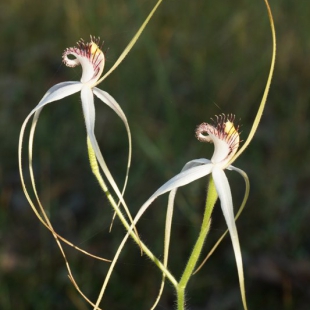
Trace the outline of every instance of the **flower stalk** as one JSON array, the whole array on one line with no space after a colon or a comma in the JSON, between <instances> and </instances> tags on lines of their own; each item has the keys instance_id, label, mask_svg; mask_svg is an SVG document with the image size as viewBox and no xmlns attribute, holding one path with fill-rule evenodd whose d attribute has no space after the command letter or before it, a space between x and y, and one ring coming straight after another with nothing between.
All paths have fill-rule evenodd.
<instances>
[{"instance_id":1,"label":"flower stalk","mask_svg":"<svg viewBox=\"0 0 310 310\"><path fill-rule=\"evenodd\" d=\"M87 139L88 152L89 156L90 166L99 184L117 215L124 226L128 232L128 233L141 249L154 263L165 275L169 279L171 283L175 286L177 285L177 281L169 271L162 263L148 248L140 239L135 230L135 226L131 226L124 216L108 189L100 173L96 157L90 141L91 140ZM103 285L98 297L94 310L99 309L98 306L102 299L103 295L112 273L116 262L115 257L118 257L121 251L117 251L115 255L114 259L111 264Z\"/></svg>"},{"instance_id":2,"label":"flower stalk","mask_svg":"<svg viewBox=\"0 0 310 310\"><path fill-rule=\"evenodd\" d=\"M185 310L185 290L190 279L197 264L199 258L206 238L210 228L211 220L211 215L215 204L218 197L215 186L212 176L210 176L208 190L207 194L204 214L200 232L197 240L188 261L182 276L180 280L176 289L177 297L177 310Z\"/></svg>"}]
</instances>

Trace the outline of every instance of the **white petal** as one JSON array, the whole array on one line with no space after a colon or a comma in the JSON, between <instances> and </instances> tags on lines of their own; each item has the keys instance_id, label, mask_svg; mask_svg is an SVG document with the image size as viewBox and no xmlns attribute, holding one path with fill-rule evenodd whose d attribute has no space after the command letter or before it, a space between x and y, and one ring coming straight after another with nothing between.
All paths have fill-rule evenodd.
<instances>
[{"instance_id":1,"label":"white petal","mask_svg":"<svg viewBox=\"0 0 310 310\"><path fill-rule=\"evenodd\" d=\"M169 195L166 216L165 231L164 242L164 246L163 265L167 268L168 264L169 252L170 242L171 232L172 218L173 216L174 202L177 191L177 188L173 189L172 189ZM189 169L193 167L200 166L204 164L210 163L210 160L202 158L203 159L196 159L189 162L183 167L182 171L188 170ZM165 282L165 273L163 273L162 276L162 280L158 295L156 300L154 304L151 309L155 309L159 301L163 291Z\"/></svg>"},{"instance_id":2,"label":"white petal","mask_svg":"<svg viewBox=\"0 0 310 310\"><path fill-rule=\"evenodd\" d=\"M228 168L230 168L230 170L233 170L237 172L243 177L245 184L245 191L243 200L239 209L235 217L235 221L236 221L242 212L245 206L248 199L250 188L250 183L247 175L244 171L240 169L230 165Z\"/></svg>"},{"instance_id":3,"label":"white petal","mask_svg":"<svg viewBox=\"0 0 310 310\"><path fill-rule=\"evenodd\" d=\"M245 206L249 195L250 187L250 183L246 173L242 170L233 166L229 165L226 169L231 170L233 170L237 172L244 178L245 184L245 191L243 200L236 215L235 216L235 221L237 221ZM228 228L222 235L211 249L204 260L203 261L200 265L195 271L194 274L198 272L205 263L213 253L226 235L228 231Z\"/></svg>"},{"instance_id":4,"label":"white petal","mask_svg":"<svg viewBox=\"0 0 310 310\"><path fill-rule=\"evenodd\" d=\"M212 173L217 191L220 199L225 219L227 223L228 227L232 232L233 230L235 235L236 235L236 231L234 218L233 207L232 198L229 184L226 176L224 172L220 167L214 166Z\"/></svg>"},{"instance_id":5,"label":"white petal","mask_svg":"<svg viewBox=\"0 0 310 310\"><path fill-rule=\"evenodd\" d=\"M190 169L190 168L205 164L211 163L211 161L207 159L203 158L199 159L192 160L185 164L182 170L180 171L184 171Z\"/></svg>"},{"instance_id":6,"label":"white petal","mask_svg":"<svg viewBox=\"0 0 310 310\"><path fill-rule=\"evenodd\" d=\"M85 122L87 133L90 138L93 134L94 136L95 116L95 110L93 94L91 88L87 86L83 86L81 90L81 98L83 111Z\"/></svg>"},{"instance_id":7,"label":"white petal","mask_svg":"<svg viewBox=\"0 0 310 310\"><path fill-rule=\"evenodd\" d=\"M226 176L224 172L220 167L214 166L212 173L215 185L219 198L221 202L221 206L231 238L235 256L237 267L241 292L243 303L246 309L246 303L244 282L244 278L242 258L239 240L236 226L234 217L232 197L230 187Z\"/></svg>"},{"instance_id":8,"label":"white petal","mask_svg":"<svg viewBox=\"0 0 310 310\"><path fill-rule=\"evenodd\" d=\"M214 165L209 163L209 164L200 165L183 171L168 181L155 192L149 199L149 200L153 200L159 196L175 188L181 187L207 175L210 174L213 166Z\"/></svg>"},{"instance_id":9,"label":"white petal","mask_svg":"<svg viewBox=\"0 0 310 310\"><path fill-rule=\"evenodd\" d=\"M139 210L133 221L133 223L130 228L133 229L133 225L136 225L139 220L144 213L155 199L159 196L169 191L174 190L169 198L169 209L171 209L174 201L174 197L177 188L185 185L191 182L210 174L213 166L213 165L209 163L207 164L201 165L197 167L191 168L187 170L180 173L171 179L162 186L145 202ZM128 232L122 243L124 244L125 241L128 237Z\"/></svg>"},{"instance_id":10,"label":"white petal","mask_svg":"<svg viewBox=\"0 0 310 310\"><path fill-rule=\"evenodd\" d=\"M132 151L132 142L131 133L127 119L124 113L119 105L113 97L106 92L102 90L95 87L93 89L93 93L101 100L114 110L116 114L120 117L124 124L127 132L128 140L128 152L127 167L125 179L122 191L122 195L123 197L125 191L128 179L129 171L131 163Z\"/></svg>"},{"instance_id":11,"label":"white petal","mask_svg":"<svg viewBox=\"0 0 310 310\"><path fill-rule=\"evenodd\" d=\"M208 163L209 164L200 165L197 167L190 168L182 172L171 179L158 189L142 206L139 210L133 221L133 223L130 228L130 232L136 224L144 213L155 199L159 196L167 192L172 190L171 194L169 197L168 208L168 212L172 212L175 194L178 187L183 186L195 180L210 174L213 166L212 164ZM124 245L129 235L128 231L119 247L117 253L113 259L112 266L115 264L120 252ZM172 215L168 215L166 226L165 234L166 243L170 238L170 223ZM165 248L165 252L164 265L166 267L168 260L168 248ZM202 161L198 160L198 164L204 161L204 159L200 160ZM192 164L190 162L186 164Z\"/></svg>"},{"instance_id":12,"label":"white petal","mask_svg":"<svg viewBox=\"0 0 310 310\"><path fill-rule=\"evenodd\" d=\"M213 165L211 164L204 164L206 165L201 165L197 167L194 167L180 173L168 181L155 192L142 206L139 210L134 220L135 225L153 201L159 196L169 191L173 190L190 183L211 173ZM173 203L174 193L171 197L171 204Z\"/></svg>"},{"instance_id":13,"label":"white petal","mask_svg":"<svg viewBox=\"0 0 310 310\"><path fill-rule=\"evenodd\" d=\"M87 134L91 143L91 145L94 151L99 164L104 174L108 180L116 194L118 198L121 202L126 210L127 214L129 213L128 208L120 191L111 173L108 168L106 163L103 157L94 133L95 121L95 112L94 99L93 95L92 90L89 86L85 85L81 91L81 97L83 110L85 121L86 126Z\"/></svg>"},{"instance_id":14,"label":"white petal","mask_svg":"<svg viewBox=\"0 0 310 310\"><path fill-rule=\"evenodd\" d=\"M104 91L96 87L93 88L93 93L101 100L105 103L116 112L118 116L122 119L125 124L127 124L128 123L125 115L121 108L114 98L111 95Z\"/></svg>"},{"instance_id":15,"label":"white petal","mask_svg":"<svg viewBox=\"0 0 310 310\"><path fill-rule=\"evenodd\" d=\"M38 104L28 115L24 121L21 128L19 139L18 150L18 154L19 170L23 189L27 199L33 210L43 224L48 225L46 222L37 211L35 206L27 190L23 174L22 159L22 147L24 134L26 126L29 120L33 114L35 114L32 125L30 130L29 143L29 159L31 180L33 187L35 195L37 196L32 169L32 153L33 139L36 126L39 116L41 111L45 105L54 101L59 100L65 97L75 93L81 90L82 84L79 82L64 82L55 85L49 89Z\"/></svg>"},{"instance_id":16,"label":"white petal","mask_svg":"<svg viewBox=\"0 0 310 310\"><path fill-rule=\"evenodd\" d=\"M63 98L71 95L78 92L82 89L83 84L79 82L64 82L55 85L48 90L39 103L36 107L36 108L32 110L30 114L32 114L37 110L47 104L51 102L59 100Z\"/></svg>"},{"instance_id":17,"label":"white petal","mask_svg":"<svg viewBox=\"0 0 310 310\"><path fill-rule=\"evenodd\" d=\"M29 140L29 149L32 150L33 137L37 121L39 117L41 111L43 107L47 104L61 99L65 97L80 91L83 85L79 82L73 82L65 82L57 84L50 88L46 93L41 100L37 105L28 115L24 121L21 128L18 147L19 157L20 172L21 176L23 182L21 157L21 151L23 140L24 132L27 124L32 115L35 114L35 116L31 128ZM32 151L30 151L29 155L30 162L32 158Z\"/></svg>"}]
</instances>

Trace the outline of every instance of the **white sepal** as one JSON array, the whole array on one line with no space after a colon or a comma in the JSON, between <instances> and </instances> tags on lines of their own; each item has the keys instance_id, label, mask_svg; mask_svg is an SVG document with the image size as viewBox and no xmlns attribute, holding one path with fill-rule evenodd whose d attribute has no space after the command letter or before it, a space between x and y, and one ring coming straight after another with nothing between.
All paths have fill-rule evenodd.
<instances>
[{"instance_id":1,"label":"white sepal","mask_svg":"<svg viewBox=\"0 0 310 310\"><path fill-rule=\"evenodd\" d=\"M148 201L156 199L159 196L175 188L177 188L188 184L209 174L210 174L213 166L213 164L209 163L201 165L200 165L183 171L168 181L162 186L150 197Z\"/></svg>"},{"instance_id":2,"label":"white sepal","mask_svg":"<svg viewBox=\"0 0 310 310\"><path fill-rule=\"evenodd\" d=\"M125 115L119 104L117 102L111 95L104 91L96 87L93 88L93 93L102 101L106 104L112 109L114 110L116 114L120 117L126 126L127 127L128 127L128 123Z\"/></svg>"},{"instance_id":3,"label":"white sepal","mask_svg":"<svg viewBox=\"0 0 310 310\"><path fill-rule=\"evenodd\" d=\"M32 110L30 114L34 113L37 110L47 104L51 102L59 100L78 92L82 89L83 84L79 82L75 82L71 81L69 82L63 82L55 85L48 90L36 107Z\"/></svg>"},{"instance_id":4,"label":"white sepal","mask_svg":"<svg viewBox=\"0 0 310 310\"><path fill-rule=\"evenodd\" d=\"M120 117L124 124L127 132L128 140L128 153L127 166L126 175L121 195L123 196L125 191L128 179L129 171L131 163L132 153L132 142L131 133L127 119L123 111L117 102L111 95L104 91L98 88L94 87L93 92L102 102L106 104ZM113 219L112 222L113 224Z\"/></svg>"},{"instance_id":5,"label":"white sepal","mask_svg":"<svg viewBox=\"0 0 310 310\"><path fill-rule=\"evenodd\" d=\"M81 97L83 112L84 115L86 128L88 136L90 137L94 135L95 117L95 110L93 94L91 88L86 85L81 89Z\"/></svg>"},{"instance_id":6,"label":"white sepal","mask_svg":"<svg viewBox=\"0 0 310 310\"><path fill-rule=\"evenodd\" d=\"M215 185L221 204L221 206L224 216L231 238L237 267L240 287L243 304L245 309L247 309L246 302L244 281L244 277L242 257L241 252L239 240L236 226L235 221L232 198L230 187L226 175L222 169L215 165L212 171L212 176L214 180Z\"/></svg>"}]
</instances>

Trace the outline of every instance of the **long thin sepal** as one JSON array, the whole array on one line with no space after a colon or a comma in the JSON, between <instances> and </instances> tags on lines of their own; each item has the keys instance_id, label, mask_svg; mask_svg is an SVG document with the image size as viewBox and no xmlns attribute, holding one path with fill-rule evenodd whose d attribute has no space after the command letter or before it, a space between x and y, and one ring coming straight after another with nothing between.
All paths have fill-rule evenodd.
<instances>
[{"instance_id":1,"label":"long thin sepal","mask_svg":"<svg viewBox=\"0 0 310 310\"><path fill-rule=\"evenodd\" d=\"M232 197L230 187L226 176L223 170L216 166L212 169L212 174L217 192L220 200L223 213L231 238L235 256L238 273L241 295L244 309L247 310L246 296L245 293L244 276L242 258L239 240L236 226L234 217Z\"/></svg>"},{"instance_id":2,"label":"long thin sepal","mask_svg":"<svg viewBox=\"0 0 310 310\"><path fill-rule=\"evenodd\" d=\"M82 106L85 120L87 135L89 139L92 148L95 154L99 164L105 176L111 185L119 200L122 204L126 213L128 216L131 222L134 222L131 215L129 209L126 204L122 194L119 189L112 175L109 170L103 157L96 139L94 131L95 123L95 110L93 92L87 85L82 88L81 93ZM138 235L136 228L134 228L136 234ZM112 106L116 106L115 104Z\"/></svg>"},{"instance_id":3,"label":"long thin sepal","mask_svg":"<svg viewBox=\"0 0 310 310\"><path fill-rule=\"evenodd\" d=\"M175 197L177 192L177 188L176 188L172 190L171 191L169 195L167 208L166 215L165 231L164 246L164 256L163 263L166 268L167 268L168 264L169 252L170 243L171 229L173 213L174 203ZM210 163L210 160L202 158L203 159L196 159L186 163L181 172L185 171L191 168L199 166ZM163 291L165 282L165 277L166 279L165 273L163 273L162 278L161 284L158 295L152 307L151 306L151 310L155 309L159 301Z\"/></svg>"},{"instance_id":4,"label":"long thin sepal","mask_svg":"<svg viewBox=\"0 0 310 310\"><path fill-rule=\"evenodd\" d=\"M33 190L35 196L40 210L44 218L44 220L42 219L40 215L39 219L43 224L43 225L51 231L53 235L77 250L91 257L104 261L110 262L110 260L94 255L78 247L72 243L68 240L61 236L54 230L50 221L45 211L41 201L38 194L36 187L34 174L33 169L32 161L33 155L33 145L35 130L38 120L40 114L43 108L40 108L35 112L31 126L29 137L28 149L29 155L29 170L31 182ZM33 207L36 208L33 202ZM38 216L39 212L35 214Z\"/></svg>"},{"instance_id":5,"label":"long thin sepal","mask_svg":"<svg viewBox=\"0 0 310 310\"><path fill-rule=\"evenodd\" d=\"M237 221L237 220L241 214L245 206L248 199L250 188L250 183L247 174L242 170L233 166L229 166L227 169L236 171L237 172L242 176L245 182L245 191L244 195L243 200L235 217L235 221ZM228 228L222 235L211 249L205 258L199 266L194 272L193 274L196 274L203 266L214 252L224 238L228 232Z\"/></svg>"},{"instance_id":6,"label":"long thin sepal","mask_svg":"<svg viewBox=\"0 0 310 310\"><path fill-rule=\"evenodd\" d=\"M196 166L181 172L179 174L172 178L168 181L162 186L150 197L148 201L152 201L154 200L159 196L175 188L177 188L188 184L209 174L210 174L213 166L212 164L204 164L202 165Z\"/></svg>"},{"instance_id":7,"label":"long thin sepal","mask_svg":"<svg viewBox=\"0 0 310 310\"><path fill-rule=\"evenodd\" d=\"M41 108L45 105L51 102L53 102L64 98L78 92L82 89L82 83L78 82L70 81L68 82L63 82L55 85L48 90L39 103L30 114L34 113L37 109Z\"/></svg>"},{"instance_id":8,"label":"long thin sepal","mask_svg":"<svg viewBox=\"0 0 310 310\"><path fill-rule=\"evenodd\" d=\"M266 5L269 19L270 23L272 38L272 48L273 46L272 55L270 69L263 96L260 104L250 132L246 140L243 144L241 148L239 150L231 159L227 165L228 166L229 165L237 159L243 152L249 144L253 138L255 134L261 119L264 110L272 79L275 65L276 53L276 35L274 23L272 14L271 9L269 5L268 0L264 0Z\"/></svg>"},{"instance_id":9,"label":"long thin sepal","mask_svg":"<svg viewBox=\"0 0 310 310\"><path fill-rule=\"evenodd\" d=\"M109 261L109 260L93 255L76 246L55 232L52 227L44 213L44 209L40 201L36 190L34 176L32 166L32 152L33 138L38 118L40 113L42 109L45 105L54 101L59 100L74 93L78 92L81 88L81 84L78 82L64 82L56 85L49 89L39 103L29 114L22 125L20 133L18 149L18 155L19 169L22 186L25 196L33 211L42 224L52 232L58 238L69 245L80 251L97 259L105 261ZM22 148L25 129L27 125L29 120L33 114L35 115L33 121L30 132L29 141L29 163L30 175L33 188L39 207L44 217L41 216L29 194L26 185L23 172L22 157Z\"/></svg>"},{"instance_id":10,"label":"long thin sepal","mask_svg":"<svg viewBox=\"0 0 310 310\"><path fill-rule=\"evenodd\" d=\"M131 164L132 152L132 142L131 133L128 122L126 116L121 108L114 98L109 94L106 92L95 87L93 90L94 94L103 102L109 106L110 108L114 110L116 114L120 117L124 124L127 132L128 140L128 153L127 166L124 184L123 187L121 194L124 196L128 180L129 172ZM111 231L113 221L112 219L111 227L110 229ZM119 201L118 206L120 205L121 201ZM113 218L114 219L116 213L115 212Z\"/></svg>"},{"instance_id":11,"label":"long thin sepal","mask_svg":"<svg viewBox=\"0 0 310 310\"><path fill-rule=\"evenodd\" d=\"M35 182L32 165L32 152L33 140L35 129L38 119L40 113L42 109L45 105L49 103L63 98L69 95L79 91L80 87L80 83L70 82L64 82L56 85L49 90L42 99L39 103L30 113L26 118L22 125L19 138L18 151L18 155L19 171L23 190L27 200L36 216L45 227L50 230L53 235L63 257L65 261L69 276L71 281L75 282L72 272L64 251L60 241L61 240L80 251L95 258L102 260L109 261L100 257L95 256L90 254L83 250L78 248L67 240L56 233L53 228L47 216L41 203L36 189ZM26 126L30 118L34 113L34 117L30 132L29 143L29 163L30 175L34 193L44 218L42 218L30 196L26 186L24 177L23 173L22 158L22 151L23 139ZM82 296L87 300L86 296L82 293L77 284L75 283L75 285L78 291L81 292Z\"/></svg>"},{"instance_id":12,"label":"long thin sepal","mask_svg":"<svg viewBox=\"0 0 310 310\"><path fill-rule=\"evenodd\" d=\"M173 189L170 193L169 195L167 208L166 215L165 229L164 246L164 253L163 264L167 269L168 263L169 254L170 242L171 230L173 213L175 196L177 191L177 189ZM158 304L160 300L162 293L164 289L166 276L164 272L162 274L162 278L160 287L159 292L155 301L153 305L150 310L154 310Z\"/></svg>"},{"instance_id":13,"label":"long thin sepal","mask_svg":"<svg viewBox=\"0 0 310 310\"><path fill-rule=\"evenodd\" d=\"M135 44L138 39L143 31L155 12L162 1L163 0L158 0L158 1L137 32L126 47L115 63L103 77L96 82L95 86L102 82L105 78L113 72L123 60L130 51Z\"/></svg>"},{"instance_id":14,"label":"long thin sepal","mask_svg":"<svg viewBox=\"0 0 310 310\"><path fill-rule=\"evenodd\" d=\"M92 90L88 86L84 86L81 91L81 95L83 111L85 120L87 134L89 138L90 142L100 166L104 174L108 180L116 194L124 206L125 208L126 204L121 193L118 188L118 187L113 178L107 166L103 157L96 139L94 131L95 119L95 113L94 100Z\"/></svg>"}]
</instances>

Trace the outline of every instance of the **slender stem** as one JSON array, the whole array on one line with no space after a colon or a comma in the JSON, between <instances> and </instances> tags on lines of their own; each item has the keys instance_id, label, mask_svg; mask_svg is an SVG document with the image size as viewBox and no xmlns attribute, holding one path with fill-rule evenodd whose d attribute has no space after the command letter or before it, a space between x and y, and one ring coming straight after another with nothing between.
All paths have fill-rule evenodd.
<instances>
[{"instance_id":1,"label":"slender stem","mask_svg":"<svg viewBox=\"0 0 310 310\"><path fill-rule=\"evenodd\" d=\"M114 210L127 231L130 230L130 234L133 239L147 256L148 256L167 277L170 281L176 288L177 282L173 276L161 262L148 248L140 239L138 235L132 229L131 231L131 226L126 219L120 210L116 202L111 194L108 190L107 186L101 176L94 152L88 137L87 139L88 153L91 167L92 171L99 183L99 184L106 196Z\"/></svg>"},{"instance_id":2,"label":"slender stem","mask_svg":"<svg viewBox=\"0 0 310 310\"><path fill-rule=\"evenodd\" d=\"M146 19L140 27L137 32L126 47L114 64L105 75L104 75L92 86L96 86L99 84L109 75L114 71L123 60L130 51L135 44L138 39L148 23L157 9L160 4L161 4L162 0L158 0L158 1Z\"/></svg>"},{"instance_id":3,"label":"slender stem","mask_svg":"<svg viewBox=\"0 0 310 310\"><path fill-rule=\"evenodd\" d=\"M208 191L207 195L206 202L205 210L201 227L200 233L192 252L184 271L180 281L177 287L177 310L185 310L185 290L189 280L192 275L202 250L203 245L207 235L209 231L210 225L211 220L210 220L214 205L217 199L217 194L212 176L210 176Z\"/></svg>"}]
</instances>

